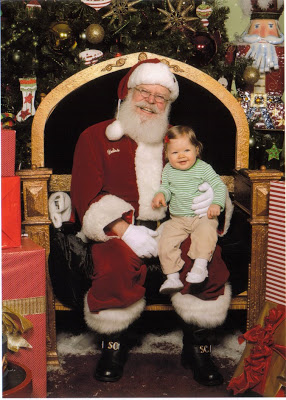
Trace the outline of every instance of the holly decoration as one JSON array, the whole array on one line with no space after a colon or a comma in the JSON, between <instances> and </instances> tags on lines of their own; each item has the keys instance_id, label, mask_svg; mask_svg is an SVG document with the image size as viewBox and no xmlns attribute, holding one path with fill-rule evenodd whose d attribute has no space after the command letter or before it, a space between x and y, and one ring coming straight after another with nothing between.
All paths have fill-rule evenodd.
<instances>
[{"instance_id":1,"label":"holly decoration","mask_svg":"<svg viewBox=\"0 0 286 400\"><path fill-rule=\"evenodd\" d=\"M282 149L278 149L275 143L274 143L271 148L266 150L266 151L268 154L268 161L272 160L270 159L275 159L279 160L279 156L281 151L282 151Z\"/></svg>"},{"instance_id":2,"label":"holly decoration","mask_svg":"<svg viewBox=\"0 0 286 400\"><path fill-rule=\"evenodd\" d=\"M194 0L191 1L191 4L184 9L183 7L185 3L183 0L179 0L176 10L171 3L171 0L167 0L167 4L170 11L168 11L158 8L159 11L167 17L161 21L168 24L163 29L164 32L168 29L176 30L180 30L182 31L186 29L192 32L196 31L194 27L188 25L199 19L196 17L191 17L187 15L195 8Z\"/></svg>"}]
</instances>

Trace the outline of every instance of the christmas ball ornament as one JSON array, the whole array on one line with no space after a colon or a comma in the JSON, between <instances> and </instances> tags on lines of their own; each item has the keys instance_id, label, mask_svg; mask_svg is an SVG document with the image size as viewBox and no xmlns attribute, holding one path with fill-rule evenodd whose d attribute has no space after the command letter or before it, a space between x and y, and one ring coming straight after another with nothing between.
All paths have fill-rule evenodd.
<instances>
[{"instance_id":1,"label":"christmas ball ornament","mask_svg":"<svg viewBox=\"0 0 286 400\"><path fill-rule=\"evenodd\" d=\"M18 63L22 62L23 55L21 51L20 50L16 50L12 55L12 58L13 62L18 64Z\"/></svg>"},{"instance_id":2,"label":"christmas ball ornament","mask_svg":"<svg viewBox=\"0 0 286 400\"><path fill-rule=\"evenodd\" d=\"M55 22L50 26L49 33L49 42L52 49L57 52L61 53L68 50L73 50L76 48L77 44L71 28L70 27L67 22L63 21L59 21L61 22Z\"/></svg>"},{"instance_id":3,"label":"christmas ball ornament","mask_svg":"<svg viewBox=\"0 0 286 400\"><path fill-rule=\"evenodd\" d=\"M80 0L86 5L91 7L97 11L104 7L108 6L111 2L111 0Z\"/></svg>"},{"instance_id":4,"label":"christmas ball ornament","mask_svg":"<svg viewBox=\"0 0 286 400\"><path fill-rule=\"evenodd\" d=\"M85 65L93 65L98 62L98 59L104 54L99 50L94 50L86 49L86 50L80 53L79 54L79 58L85 61Z\"/></svg>"},{"instance_id":5,"label":"christmas ball ornament","mask_svg":"<svg viewBox=\"0 0 286 400\"><path fill-rule=\"evenodd\" d=\"M209 33L205 32L198 32L191 36L191 41L195 49L195 54L193 58L192 56L192 61L199 66L203 66L209 64L212 59L216 53L217 51L217 46L216 42L212 36Z\"/></svg>"},{"instance_id":6,"label":"christmas ball ornament","mask_svg":"<svg viewBox=\"0 0 286 400\"><path fill-rule=\"evenodd\" d=\"M255 146L256 142L255 138L254 137L250 137L249 140L249 147L252 148Z\"/></svg>"},{"instance_id":7,"label":"christmas ball ornament","mask_svg":"<svg viewBox=\"0 0 286 400\"><path fill-rule=\"evenodd\" d=\"M209 5L204 1L202 1L202 4L197 7L196 10L196 15L200 18L202 23L204 27L207 27L209 24L208 18L210 17L213 11L212 7Z\"/></svg>"},{"instance_id":8,"label":"christmas ball ornament","mask_svg":"<svg viewBox=\"0 0 286 400\"><path fill-rule=\"evenodd\" d=\"M249 84L254 84L258 81L260 76L259 71L257 68L251 66L247 66L244 71L243 76L244 81Z\"/></svg>"},{"instance_id":9,"label":"christmas ball ornament","mask_svg":"<svg viewBox=\"0 0 286 400\"><path fill-rule=\"evenodd\" d=\"M86 30L86 38L88 41L89 42L93 44L97 44L101 42L102 42L103 39L105 34L104 30L101 25L97 24L90 24Z\"/></svg>"}]
</instances>

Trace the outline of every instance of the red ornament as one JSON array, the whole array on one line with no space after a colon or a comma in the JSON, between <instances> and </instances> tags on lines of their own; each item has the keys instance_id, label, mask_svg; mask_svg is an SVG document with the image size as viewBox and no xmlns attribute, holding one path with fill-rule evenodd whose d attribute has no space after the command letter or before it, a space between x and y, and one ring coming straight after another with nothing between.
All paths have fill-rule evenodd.
<instances>
[{"instance_id":1,"label":"red ornament","mask_svg":"<svg viewBox=\"0 0 286 400\"><path fill-rule=\"evenodd\" d=\"M195 54L192 60L196 64L200 66L203 66L209 64L215 55L217 51L217 45L215 40L212 35L206 32L198 32L191 36L191 41L195 48Z\"/></svg>"}]
</instances>

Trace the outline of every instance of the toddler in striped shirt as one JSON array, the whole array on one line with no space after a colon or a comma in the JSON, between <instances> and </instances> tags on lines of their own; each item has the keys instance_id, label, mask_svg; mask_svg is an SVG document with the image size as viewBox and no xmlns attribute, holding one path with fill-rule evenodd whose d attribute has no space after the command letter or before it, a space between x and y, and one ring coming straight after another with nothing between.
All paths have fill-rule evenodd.
<instances>
[{"instance_id":1,"label":"toddler in striped shirt","mask_svg":"<svg viewBox=\"0 0 286 400\"><path fill-rule=\"evenodd\" d=\"M180 279L179 272L184 264L181 255L180 245L187 237L191 235L191 244L188 255L194 262L192 269L187 275L186 281L192 283L201 283L207 278L208 274L207 266L212 257L217 241L218 216L225 206L226 192L226 187L219 176L210 165L200 159L202 151L202 144L198 141L194 132L191 128L184 126L174 126L168 130L164 140L165 154L168 161L162 173L162 182L159 190L155 195L152 201L152 207L157 208L169 204L170 218L164 225L158 248L159 257L162 269L167 278L160 289L160 293L169 294L181 290L184 286ZM193 199L201 194L198 187L207 181L214 191L213 201L204 215L196 215L192 208Z\"/></svg>"}]
</instances>

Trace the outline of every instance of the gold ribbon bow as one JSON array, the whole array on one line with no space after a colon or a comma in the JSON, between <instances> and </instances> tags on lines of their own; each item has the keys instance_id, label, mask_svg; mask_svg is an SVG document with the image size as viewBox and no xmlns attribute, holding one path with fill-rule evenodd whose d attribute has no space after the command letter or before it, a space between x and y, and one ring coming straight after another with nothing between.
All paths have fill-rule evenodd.
<instances>
[{"instance_id":1,"label":"gold ribbon bow","mask_svg":"<svg viewBox=\"0 0 286 400\"><path fill-rule=\"evenodd\" d=\"M22 334L32 328L33 328L33 324L29 320L18 313L10 309L6 306L2 306L2 329L3 333L7 335L7 345L8 349L15 352L19 351L20 347L33 348L22 336Z\"/></svg>"}]
</instances>

